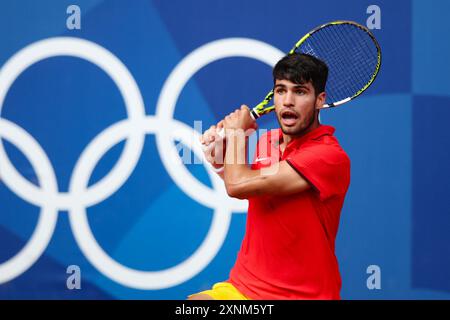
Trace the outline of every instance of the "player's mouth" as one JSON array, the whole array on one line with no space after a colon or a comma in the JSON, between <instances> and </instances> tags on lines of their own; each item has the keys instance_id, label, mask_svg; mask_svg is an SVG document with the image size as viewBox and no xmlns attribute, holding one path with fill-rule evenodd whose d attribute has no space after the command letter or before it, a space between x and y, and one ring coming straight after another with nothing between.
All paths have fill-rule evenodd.
<instances>
[{"instance_id":1,"label":"player's mouth","mask_svg":"<svg viewBox=\"0 0 450 320\"><path fill-rule=\"evenodd\" d=\"M287 111L283 111L280 116L282 124L286 126L292 126L296 124L299 117L298 116L296 113L290 110L285 110Z\"/></svg>"}]
</instances>

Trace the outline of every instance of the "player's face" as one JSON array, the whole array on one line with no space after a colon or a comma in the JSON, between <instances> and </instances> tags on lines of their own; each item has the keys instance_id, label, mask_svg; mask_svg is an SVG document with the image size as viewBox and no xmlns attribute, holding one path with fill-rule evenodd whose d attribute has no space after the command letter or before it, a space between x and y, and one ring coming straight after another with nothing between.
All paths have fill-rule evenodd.
<instances>
[{"instance_id":1,"label":"player's face","mask_svg":"<svg viewBox=\"0 0 450 320\"><path fill-rule=\"evenodd\" d=\"M276 80L274 88L274 101L277 118L283 133L292 136L300 136L308 132L313 126L318 125L318 110L317 108L323 105L325 97L325 93L321 93L316 98L314 88L310 82L302 84L297 84L287 80Z\"/></svg>"}]
</instances>

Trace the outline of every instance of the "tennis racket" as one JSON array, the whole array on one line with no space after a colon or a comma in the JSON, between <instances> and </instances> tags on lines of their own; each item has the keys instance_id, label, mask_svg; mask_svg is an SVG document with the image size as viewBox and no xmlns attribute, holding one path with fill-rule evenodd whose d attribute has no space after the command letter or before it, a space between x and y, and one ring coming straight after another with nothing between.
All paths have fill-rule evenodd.
<instances>
[{"instance_id":1,"label":"tennis racket","mask_svg":"<svg viewBox=\"0 0 450 320\"><path fill-rule=\"evenodd\" d=\"M381 63L381 49L374 35L365 27L353 21L334 21L317 27L302 37L288 53L292 54L296 52L312 55L326 63L329 70L328 78L325 90L326 94L326 101L322 108L330 108L339 106L356 98L369 88L374 81L380 69ZM255 120L275 109L270 103L274 94L272 89L261 102L250 111L251 115ZM224 130L217 132L223 139Z\"/></svg>"}]
</instances>

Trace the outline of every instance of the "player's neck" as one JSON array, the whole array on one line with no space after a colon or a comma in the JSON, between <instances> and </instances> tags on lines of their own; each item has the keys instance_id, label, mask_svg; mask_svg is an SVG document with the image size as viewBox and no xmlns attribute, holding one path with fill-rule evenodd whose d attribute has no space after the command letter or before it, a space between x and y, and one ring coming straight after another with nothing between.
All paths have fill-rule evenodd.
<instances>
[{"instance_id":1,"label":"player's neck","mask_svg":"<svg viewBox=\"0 0 450 320\"><path fill-rule=\"evenodd\" d=\"M281 151L283 152L286 147L290 142L294 140L299 139L317 128L321 125L319 122L320 121L314 121L311 125L300 133L296 135L287 135L289 134L282 133L282 142L280 145Z\"/></svg>"}]
</instances>

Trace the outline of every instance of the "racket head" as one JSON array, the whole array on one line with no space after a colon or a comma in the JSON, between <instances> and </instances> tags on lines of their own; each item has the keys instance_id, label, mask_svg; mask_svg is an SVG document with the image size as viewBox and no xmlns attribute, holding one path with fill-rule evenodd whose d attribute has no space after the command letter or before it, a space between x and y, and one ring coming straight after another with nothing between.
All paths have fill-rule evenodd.
<instances>
[{"instance_id":1,"label":"racket head","mask_svg":"<svg viewBox=\"0 0 450 320\"><path fill-rule=\"evenodd\" d=\"M374 81L378 74L381 66L381 49L379 43L371 32L365 27L355 22L342 20L328 23L320 26L312 30L299 41L290 52L290 54L297 52L309 54L323 61L327 64L329 71L327 83L325 91L327 95L325 107L334 107L340 105L353 99L369 88Z\"/></svg>"},{"instance_id":2,"label":"racket head","mask_svg":"<svg viewBox=\"0 0 450 320\"><path fill-rule=\"evenodd\" d=\"M365 27L353 21L340 20L327 23L317 27L302 37L291 50L288 54L299 53L309 54L323 61L327 64L329 70L327 84L325 90L327 97L323 108L331 107L335 107L354 99L367 89L373 83L379 72L381 65L381 49L379 44L373 34ZM255 107L252 111L255 118L274 110L274 106L270 106L269 103L274 94L272 90L262 102Z\"/></svg>"}]
</instances>

